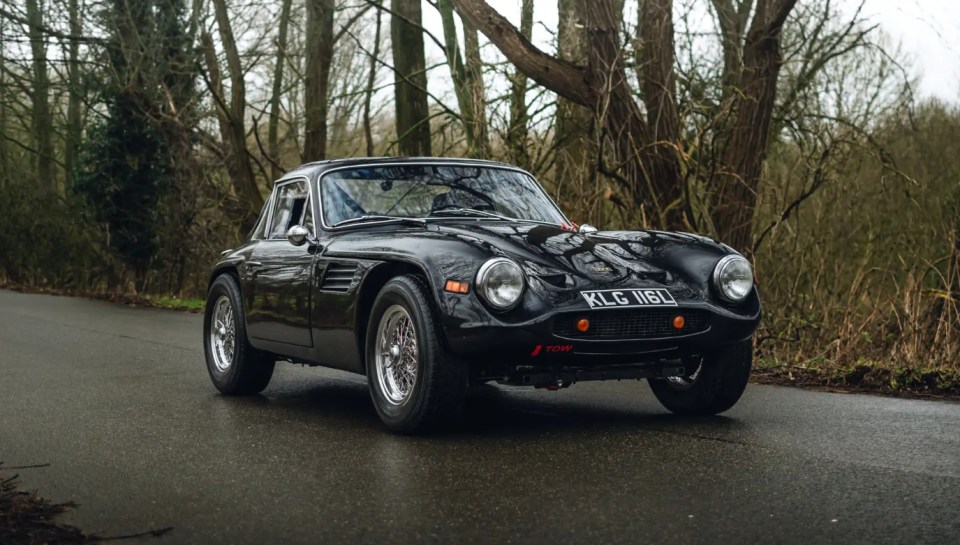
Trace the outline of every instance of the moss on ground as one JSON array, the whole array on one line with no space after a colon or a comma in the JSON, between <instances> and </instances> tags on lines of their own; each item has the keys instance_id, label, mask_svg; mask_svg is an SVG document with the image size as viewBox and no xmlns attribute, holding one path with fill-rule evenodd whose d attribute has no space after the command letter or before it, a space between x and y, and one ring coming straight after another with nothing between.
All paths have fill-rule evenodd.
<instances>
[{"instance_id":1,"label":"moss on ground","mask_svg":"<svg viewBox=\"0 0 960 545\"><path fill-rule=\"evenodd\" d=\"M960 372L956 369L937 367L918 368L899 366L894 363L862 360L852 364L845 364L819 359L800 365L790 364L769 360L760 360L754 365L753 380L762 383L808 387L909 396L960 398Z\"/></svg>"}]
</instances>

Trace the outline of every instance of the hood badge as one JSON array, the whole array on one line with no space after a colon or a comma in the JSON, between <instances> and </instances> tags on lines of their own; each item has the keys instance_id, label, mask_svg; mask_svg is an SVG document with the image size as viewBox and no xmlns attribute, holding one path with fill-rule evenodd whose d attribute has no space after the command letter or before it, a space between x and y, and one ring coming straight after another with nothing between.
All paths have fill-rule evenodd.
<instances>
[{"instance_id":1,"label":"hood badge","mask_svg":"<svg viewBox=\"0 0 960 545\"><path fill-rule=\"evenodd\" d=\"M614 272L612 268L607 265L603 263L594 263L593 266L593 271L599 273L610 273Z\"/></svg>"}]
</instances>

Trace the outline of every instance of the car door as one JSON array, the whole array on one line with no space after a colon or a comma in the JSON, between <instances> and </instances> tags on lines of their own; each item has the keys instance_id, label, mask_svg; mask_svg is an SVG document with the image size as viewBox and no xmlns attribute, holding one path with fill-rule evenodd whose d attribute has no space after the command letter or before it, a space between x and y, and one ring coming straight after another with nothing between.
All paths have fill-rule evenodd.
<instances>
[{"instance_id":1,"label":"car door","mask_svg":"<svg viewBox=\"0 0 960 545\"><path fill-rule=\"evenodd\" d=\"M251 338L305 347L313 346L311 328L311 306L313 264L315 257L315 246L309 243L296 246L287 240L286 234L290 227L303 224L310 232L310 240L316 237L308 184L304 178L277 184L264 236L251 252L245 267L250 275L251 292L249 297L247 313L247 332Z\"/></svg>"}]
</instances>

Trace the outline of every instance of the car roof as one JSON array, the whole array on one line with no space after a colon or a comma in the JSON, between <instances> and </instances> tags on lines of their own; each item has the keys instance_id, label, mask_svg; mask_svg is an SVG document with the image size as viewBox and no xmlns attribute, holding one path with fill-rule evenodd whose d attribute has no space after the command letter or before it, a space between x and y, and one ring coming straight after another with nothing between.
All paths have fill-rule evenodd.
<instances>
[{"instance_id":1,"label":"car roof","mask_svg":"<svg viewBox=\"0 0 960 545\"><path fill-rule=\"evenodd\" d=\"M433 163L475 165L483 165L493 167L503 167L517 169L515 165L497 161L479 159L448 157L358 157L317 161L303 164L287 172L278 182L297 176L310 176L334 168L349 166L375 166L379 164L412 163Z\"/></svg>"}]
</instances>

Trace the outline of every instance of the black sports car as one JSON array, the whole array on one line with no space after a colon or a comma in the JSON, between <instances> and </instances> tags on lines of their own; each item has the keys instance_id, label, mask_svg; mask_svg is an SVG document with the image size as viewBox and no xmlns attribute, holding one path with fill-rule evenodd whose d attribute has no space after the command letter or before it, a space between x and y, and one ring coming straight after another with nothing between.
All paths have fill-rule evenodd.
<instances>
[{"instance_id":1,"label":"black sports car","mask_svg":"<svg viewBox=\"0 0 960 545\"><path fill-rule=\"evenodd\" d=\"M571 223L531 175L510 165L485 161L432 158L330 160L301 166L279 180L244 245L225 252L211 275L204 324L204 344L208 371L215 386L225 394L256 394L268 386L276 360L327 366L366 375L375 408L389 428L410 432L450 420L459 413L468 385L494 381L503 384L558 389L583 380L646 379L663 406L679 414L714 414L730 409L744 392L752 362L751 338L761 316L750 263L729 247L699 235L654 231L605 231Z\"/></svg>"}]
</instances>

